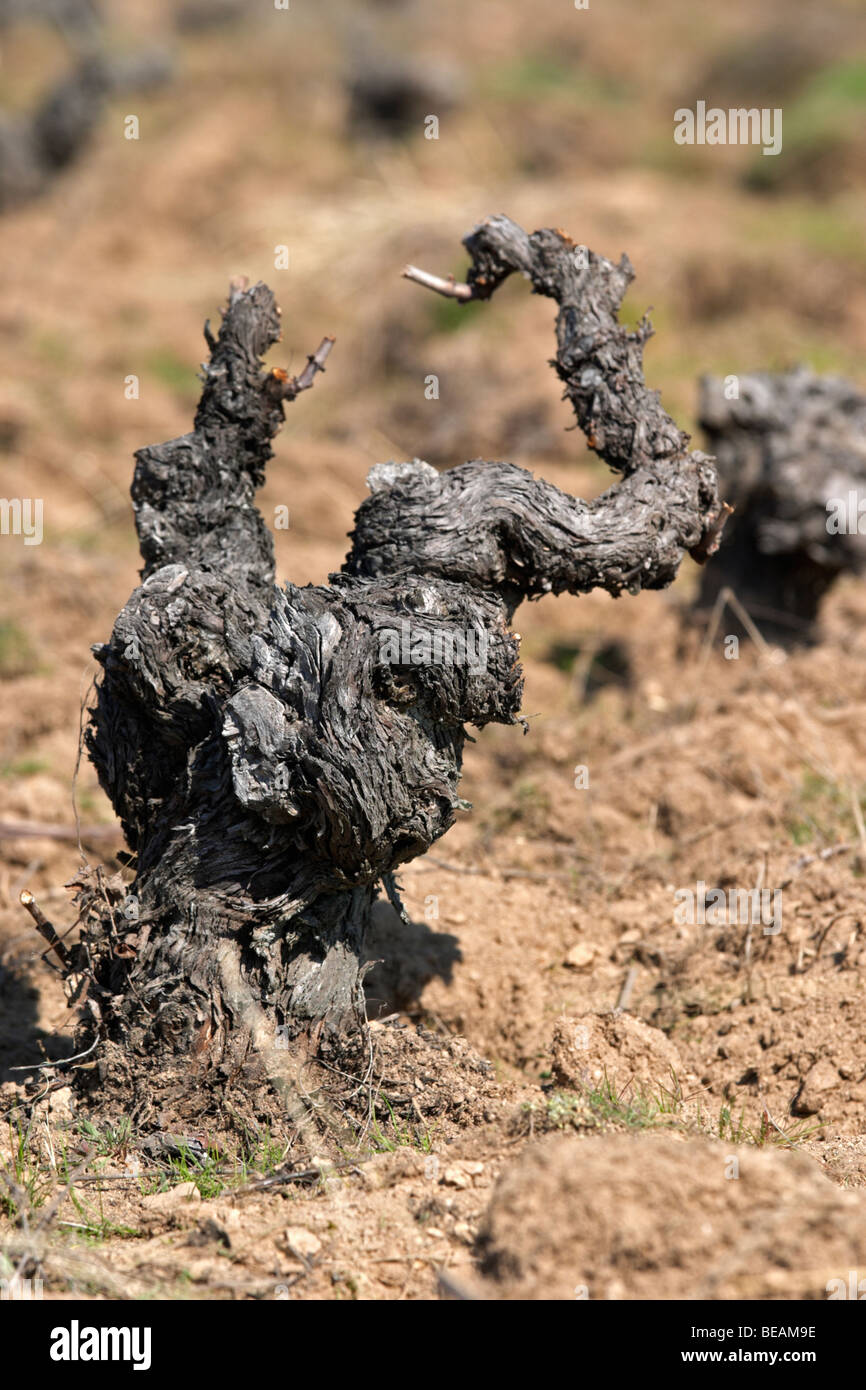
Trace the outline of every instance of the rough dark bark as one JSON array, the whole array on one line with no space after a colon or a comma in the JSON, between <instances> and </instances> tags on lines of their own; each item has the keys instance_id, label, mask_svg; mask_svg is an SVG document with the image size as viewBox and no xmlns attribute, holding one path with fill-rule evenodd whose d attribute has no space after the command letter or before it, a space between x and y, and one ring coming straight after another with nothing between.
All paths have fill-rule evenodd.
<instances>
[{"instance_id":1,"label":"rough dark bark","mask_svg":"<svg viewBox=\"0 0 866 1390\"><path fill-rule=\"evenodd\" d=\"M866 518L861 533L853 516L853 529L828 530L833 498L847 501L850 493L861 495L866 511L866 396L847 381L800 368L783 374L759 373L738 377L738 399L726 399L724 382L707 377L700 382L699 419L717 461L725 496L736 507L716 560L703 572L699 604L709 608L723 588L731 588L767 637L786 645L815 639L820 603L842 572L861 573L866 565Z\"/></svg>"},{"instance_id":2,"label":"rough dark bark","mask_svg":"<svg viewBox=\"0 0 866 1390\"><path fill-rule=\"evenodd\" d=\"M509 464L474 461L440 475L420 460L374 467L343 571L324 586L274 588L271 540L253 503L287 401L311 382L329 347L327 339L298 381L261 370L260 357L280 333L277 311L267 286L234 287L210 360L193 433L138 453L133 498L145 569L107 644L96 651L104 671L86 740L134 852L135 882L108 910L89 889L87 951L75 963L88 982L89 1034L119 1041L134 1055L197 1060L224 1075L253 1050L273 1045L276 1028L319 1046L363 1024L361 956L369 913L380 883L397 902L393 873L444 834L463 805L458 794L465 724L518 723L523 682L510 618L522 598L601 587L614 594L669 584L685 552L702 557L715 546L722 516L711 459L693 452L642 381L641 350L649 329L628 333L615 319L631 270L591 255L588 270L574 269L574 245L558 231L527 235L505 218L494 218L468 237L472 286L486 298L513 269L526 272L536 290L559 302L556 367L595 448L625 476L620 485L589 505Z\"/></svg>"}]
</instances>

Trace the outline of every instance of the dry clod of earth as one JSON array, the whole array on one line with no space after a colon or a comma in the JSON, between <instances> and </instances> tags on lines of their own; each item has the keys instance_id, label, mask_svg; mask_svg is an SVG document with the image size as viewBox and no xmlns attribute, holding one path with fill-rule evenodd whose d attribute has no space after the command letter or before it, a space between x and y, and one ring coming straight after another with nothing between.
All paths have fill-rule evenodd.
<instances>
[{"instance_id":1,"label":"dry clod of earth","mask_svg":"<svg viewBox=\"0 0 866 1390\"><path fill-rule=\"evenodd\" d=\"M427 1160L424 1154L417 1150L407 1147L400 1147L392 1151L375 1154L368 1159L359 1170L360 1181L364 1187L370 1190L382 1190L390 1188L404 1181L424 1178Z\"/></svg>"},{"instance_id":2,"label":"dry clod of earth","mask_svg":"<svg viewBox=\"0 0 866 1390\"><path fill-rule=\"evenodd\" d=\"M392 1111L414 1117L436 1118L439 1122L456 1121L463 1125L477 1125L494 1119L508 1090L497 1083L492 1065L477 1054L462 1037L441 1038L423 1031L372 1024L376 1076L380 1078Z\"/></svg>"},{"instance_id":3,"label":"dry clod of earth","mask_svg":"<svg viewBox=\"0 0 866 1390\"><path fill-rule=\"evenodd\" d=\"M612 1012L607 1014L588 1013L575 1018L561 1017L555 1025L552 1042L552 1067L554 1080L561 1086L573 1088L595 1085L606 1080L618 1089L633 1081L644 1087L672 1087L685 1070L678 1049L664 1033L627 1013Z\"/></svg>"},{"instance_id":4,"label":"dry clod of earth","mask_svg":"<svg viewBox=\"0 0 866 1390\"><path fill-rule=\"evenodd\" d=\"M142 1198L142 1205L148 1212L162 1214L172 1213L191 1204L201 1203L201 1194L196 1184L190 1180L179 1184L163 1192L158 1192Z\"/></svg>"},{"instance_id":5,"label":"dry clod of earth","mask_svg":"<svg viewBox=\"0 0 866 1390\"><path fill-rule=\"evenodd\" d=\"M563 963L568 969L583 970L590 968L596 956L596 948L588 944L578 943L569 950L564 959Z\"/></svg>"},{"instance_id":6,"label":"dry clod of earth","mask_svg":"<svg viewBox=\"0 0 866 1390\"><path fill-rule=\"evenodd\" d=\"M323 1244L314 1233L302 1227L291 1226L286 1228L282 1240L287 1251L303 1259L309 1259L320 1253Z\"/></svg>"},{"instance_id":7,"label":"dry clod of earth","mask_svg":"<svg viewBox=\"0 0 866 1390\"><path fill-rule=\"evenodd\" d=\"M548 1136L529 1146L505 1171L495 1190L479 1235L487 1297L502 1299L802 1299L826 1299L828 1283L861 1266L866 1255L866 1202L860 1193L843 1192L826 1180L812 1161L801 1154L722 1145L708 1141L647 1134L643 1136Z\"/></svg>"},{"instance_id":8,"label":"dry clod of earth","mask_svg":"<svg viewBox=\"0 0 866 1390\"><path fill-rule=\"evenodd\" d=\"M831 1093L839 1087L841 1078L838 1070L828 1058L821 1058L813 1065L805 1076L801 1090L792 1108L795 1113L802 1116L818 1115L825 1105Z\"/></svg>"}]
</instances>

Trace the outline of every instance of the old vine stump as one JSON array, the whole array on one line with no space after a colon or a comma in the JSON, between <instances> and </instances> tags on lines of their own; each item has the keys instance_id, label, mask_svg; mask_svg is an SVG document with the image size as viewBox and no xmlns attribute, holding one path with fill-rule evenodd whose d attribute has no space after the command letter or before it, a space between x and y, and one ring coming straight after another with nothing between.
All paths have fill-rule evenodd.
<instances>
[{"instance_id":1,"label":"old vine stump","mask_svg":"<svg viewBox=\"0 0 866 1390\"><path fill-rule=\"evenodd\" d=\"M102 671L86 745L126 832L135 876L129 887L84 884L85 944L75 952L74 986L88 988L79 1042L95 1046L97 1080L118 1064L220 1083L265 1065L276 1045L324 1055L336 1040L364 1027L362 948L370 910L381 884L397 902L394 873L445 833L457 816L465 725L519 722L523 676L511 618L522 599L602 588L614 595L669 585L687 552L702 561L716 546L723 517L712 459L694 450L643 382L642 355L650 324L628 331L616 317L633 272L625 257L616 265L551 229L528 234L501 215L480 225L464 240L472 263L465 286L409 269L406 274L458 299L487 298L515 271L558 304L556 370L590 444L621 478L606 494L587 504L509 463L474 460L440 474L420 460L373 467L343 569L324 586L275 588L272 539L253 503L287 402L311 385L331 346L327 339L299 378L262 370L261 356L281 335L277 308L267 286L234 284L217 339L206 329L210 358L192 433L138 452L132 492L143 561L142 579L97 655Z\"/></svg>"}]
</instances>

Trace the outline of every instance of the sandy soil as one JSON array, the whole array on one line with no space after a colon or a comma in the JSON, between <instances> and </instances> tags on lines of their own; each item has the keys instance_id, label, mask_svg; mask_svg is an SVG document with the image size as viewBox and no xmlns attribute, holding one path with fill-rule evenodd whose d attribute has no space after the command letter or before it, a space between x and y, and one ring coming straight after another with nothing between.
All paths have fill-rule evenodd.
<instances>
[{"instance_id":1,"label":"sandy soil","mask_svg":"<svg viewBox=\"0 0 866 1390\"><path fill-rule=\"evenodd\" d=\"M232 273L268 279L282 303L286 333L276 358L296 370L326 331L339 337L325 380L291 411L260 501L266 518L287 504L292 526L276 533L280 575L317 583L340 564L368 467L387 458L508 458L585 497L607 487L607 475L573 432L550 368L552 308L510 284L492 305L454 311L398 278L404 261L460 273L460 237L488 211L557 227L610 256L626 249L639 275L625 310L656 306L646 373L686 428L693 422L696 375L805 361L863 382L866 129L827 78L866 50L855 7L735 3L703 12L664 0L649 9L621 0L588 12L445 4L292 11L174 36L178 79L136 103L142 138L123 140L124 103L112 104L89 153L44 199L3 218L8 273L0 313L0 495L44 498L44 543L0 536L0 820L49 824L67 837L6 832L0 840L0 1148L36 1212L47 1212L60 1174L85 1166L38 1240L47 1296L304 1299L543 1298L826 1298L828 1282L866 1265L866 904L865 590L843 579L825 603L821 644L783 656L742 643L735 661L708 647L690 609L697 571L688 565L671 591L628 599L547 599L521 612L529 733L490 727L468 751L463 792L474 808L432 852L401 875L411 929L381 904L370 945L371 1066L343 1094L342 1127L251 1135L245 1167L218 1126L143 1146L133 1115L102 1115L96 1133L60 1073L11 1071L71 1054L71 1021L59 983L17 899L26 885L60 928L74 922L65 885L82 864L74 837L73 780L86 862L115 873L122 842L86 759L75 774L81 712L95 669L88 646L104 639L138 576L128 491L133 449L189 427L204 318L214 317ZM394 141L353 124L342 74L367 41L453 63L458 32L463 92L431 142L417 129ZM674 153L670 111L710 91L720 104L757 97L792 113L771 188L752 150ZM677 921L677 892L697 887L780 892L780 929ZM59 60L26 30L3 37L2 100L25 105ZM109 6L117 45L165 38L176 6L135 2ZM25 1237L0 1204L0 1246L13 1264ZM273 268L277 246L289 246L289 270ZM439 376L439 401L424 396L428 373Z\"/></svg>"}]
</instances>

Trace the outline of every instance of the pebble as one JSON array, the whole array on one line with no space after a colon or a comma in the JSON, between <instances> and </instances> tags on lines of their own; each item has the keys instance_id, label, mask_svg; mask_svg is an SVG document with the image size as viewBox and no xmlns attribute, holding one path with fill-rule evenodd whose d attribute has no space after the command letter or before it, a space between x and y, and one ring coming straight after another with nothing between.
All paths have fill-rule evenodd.
<instances>
[{"instance_id":1,"label":"pebble","mask_svg":"<svg viewBox=\"0 0 866 1390\"><path fill-rule=\"evenodd\" d=\"M564 965L569 968L579 970L588 968L592 963L595 957L595 948L587 944L578 943L569 950L564 959Z\"/></svg>"},{"instance_id":2,"label":"pebble","mask_svg":"<svg viewBox=\"0 0 866 1390\"><path fill-rule=\"evenodd\" d=\"M295 1227L287 1227L284 1233L284 1238L286 1245L291 1247L298 1255L308 1258L313 1257L321 1251L321 1242L315 1234L305 1228Z\"/></svg>"}]
</instances>

